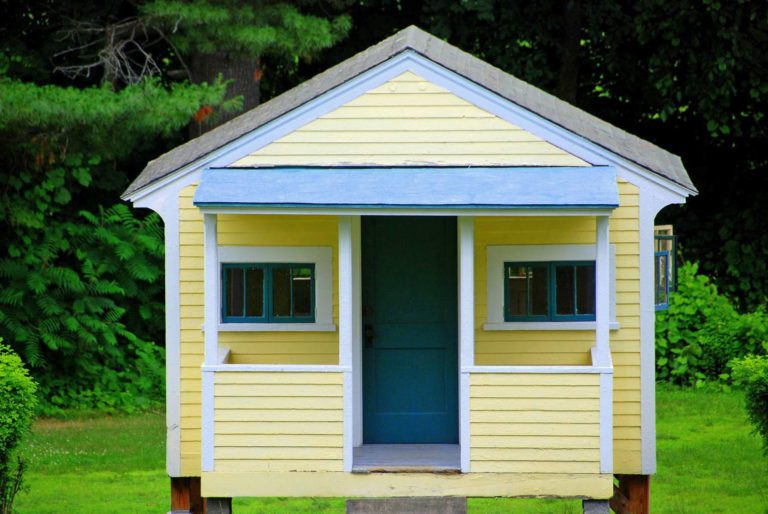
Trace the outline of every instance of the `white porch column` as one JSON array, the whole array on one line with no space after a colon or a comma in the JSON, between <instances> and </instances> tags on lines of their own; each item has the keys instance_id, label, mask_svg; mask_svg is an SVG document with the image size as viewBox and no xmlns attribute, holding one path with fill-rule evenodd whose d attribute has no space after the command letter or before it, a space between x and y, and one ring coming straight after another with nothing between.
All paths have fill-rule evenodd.
<instances>
[{"instance_id":1,"label":"white porch column","mask_svg":"<svg viewBox=\"0 0 768 514\"><path fill-rule=\"evenodd\" d=\"M218 364L218 338L219 310L219 271L217 237L217 216L213 214L204 214L204 354L204 366ZM202 370L201 397L201 463L202 471L214 471L214 371Z\"/></svg>"},{"instance_id":2,"label":"white porch column","mask_svg":"<svg viewBox=\"0 0 768 514\"><path fill-rule=\"evenodd\" d=\"M353 448L362 443L362 359L360 345L360 318L361 314L360 283L360 216L340 216L339 221L338 262L339 272L339 364L344 370L343 388L344 420L343 427L344 471L351 472L353 464Z\"/></svg>"},{"instance_id":3,"label":"white porch column","mask_svg":"<svg viewBox=\"0 0 768 514\"><path fill-rule=\"evenodd\" d=\"M613 469L613 376L612 363L609 339L611 302L610 285L610 263L611 259L610 248L609 216L597 216L596 221L596 350L593 354L593 365L605 368L600 374L600 469L601 473L612 473Z\"/></svg>"},{"instance_id":4,"label":"white porch column","mask_svg":"<svg viewBox=\"0 0 768 514\"><path fill-rule=\"evenodd\" d=\"M461 465L461 471L465 473L470 472L470 411L469 400L470 388L469 383L470 373L464 370L474 366L475 343L474 338L475 327L474 298L474 217L458 217L458 245L459 325L459 434Z\"/></svg>"},{"instance_id":5,"label":"white porch column","mask_svg":"<svg viewBox=\"0 0 768 514\"><path fill-rule=\"evenodd\" d=\"M609 231L609 216L597 216L596 221L596 344L599 355L604 356L610 354L609 341L610 306L610 254Z\"/></svg>"}]
</instances>

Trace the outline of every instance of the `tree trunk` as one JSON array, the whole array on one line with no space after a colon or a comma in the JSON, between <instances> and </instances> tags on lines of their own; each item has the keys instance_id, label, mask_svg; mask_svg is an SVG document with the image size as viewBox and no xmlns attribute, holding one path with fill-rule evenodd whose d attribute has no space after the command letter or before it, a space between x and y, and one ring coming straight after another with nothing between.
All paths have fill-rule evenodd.
<instances>
[{"instance_id":1,"label":"tree trunk","mask_svg":"<svg viewBox=\"0 0 768 514\"><path fill-rule=\"evenodd\" d=\"M558 97L570 103L575 104L577 99L578 87L579 55L581 35L581 9L580 0L567 0L563 5L563 30L560 42L561 58L558 81L557 92Z\"/></svg>"},{"instance_id":2,"label":"tree trunk","mask_svg":"<svg viewBox=\"0 0 768 514\"><path fill-rule=\"evenodd\" d=\"M201 111L191 125L191 137L195 137L216 127L246 111L253 109L260 104L260 92L259 87L262 74L260 58L232 56L225 53L216 53L214 54L197 54L192 58L191 67L192 79L194 83L213 83L220 74L225 81L229 81L226 93L226 99L241 96L243 100L241 111L227 113L217 112L211 112L209 116L206 111Z\"/></svg>"}]
</instances>

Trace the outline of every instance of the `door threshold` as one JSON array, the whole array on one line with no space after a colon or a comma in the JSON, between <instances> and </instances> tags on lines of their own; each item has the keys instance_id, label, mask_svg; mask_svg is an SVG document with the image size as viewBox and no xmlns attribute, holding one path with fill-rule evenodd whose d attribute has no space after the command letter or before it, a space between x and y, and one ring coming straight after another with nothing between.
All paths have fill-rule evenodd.
<instances>
[{"instance_id":1,"label":"door threshold","mask_svg":"<svg viewBox=\"0 0 768 514\"><path fill-rule=\"evenodd\" d=\"M420 473L453 474L460 473L460 446L456 444L365 444L359 447L354 448L352 473Z\"/></svg>"}]
</instances>

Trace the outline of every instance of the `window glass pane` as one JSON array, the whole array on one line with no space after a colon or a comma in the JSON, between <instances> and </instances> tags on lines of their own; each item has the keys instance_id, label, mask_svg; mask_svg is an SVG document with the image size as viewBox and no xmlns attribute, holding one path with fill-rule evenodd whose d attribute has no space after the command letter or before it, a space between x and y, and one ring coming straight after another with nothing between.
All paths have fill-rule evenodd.
<instances>
[{"instance_id":1,"label":"window glass pane","mask_svg":"<svg viewBox=\"0 0 768 514\"><path fill-rule=\"evenodd\" d=\"M523 266L511 265L507 267L507 307L508 315L515 316L523 316L527 315L527 267Z\"/></svg>"},{"instance_id":2,"label":"window glass pane","mask_svg":"<svg viewBox=\"0 0 768 514\"><path fill-rule=\"evenodd\" d=\"M548 313L548 291L547 266L532 266L528 268L531 303L530 308L530 315L539 316L546 316Z\"/></svg>"},{"instance_id":3,"label":"window glass pane","mask_svg":"<svg viewBox=\"0 0 768 514\"><path fill-rule=\"evenodd\" d=\"M264 317L264 270L259 268L246 269L246 298L245 315L249 317Z\"/></svg>"},{"instance_id":4,"label":"window glass pane","mask_svg":"<svg viewBox=\"0 0 768 514\"><path fill-rule=\"evenodd\" d=\"M310 267L292 268L293 306L294 310L293 315L306 317L311 315L311 301L312 271Z\"/></svg>"},{"instance_id":5,"label":"window glass pane","mask_svg":"<svg viewBox=\"0 0 768 514\"><path fill-rule=\"evenodd\" d=\"M574 296L574 266L571 265L567 266L556 266L555 270L556 292L556 314L561 315L572 315L575 313Z\"/></svg>"},{"instance_id":6,"label":"window glass pane","mask_svg":"<svg viewBox=\"0 0 768 514\"><path fill-rule=\"evenodd\" d=\"M226 295L225 308L225 316L243 316L243 268L225 268Z\"/></svg>"},{"instance_id":7,"label":"window glass pane","mask_svg":"<svg viewBox=\"0 0 768 514\"><path fill-rule=\"evenodd\" d=\"M290 268L272 268L272 315L275 317L287 317L291 316L291 277Z\"/></svg>"},{"instance_id":8,"label":"window glass pane","mask_svg":"<svg viewBox=\"0 0 768 514\"><path fill-rule=\"evenodd\" d=\"M584 266L578 266L576 270L577 292L576 290L577 302L577 314L595 314L595 265L586 265Z\"/></svg>"}]
</instances>

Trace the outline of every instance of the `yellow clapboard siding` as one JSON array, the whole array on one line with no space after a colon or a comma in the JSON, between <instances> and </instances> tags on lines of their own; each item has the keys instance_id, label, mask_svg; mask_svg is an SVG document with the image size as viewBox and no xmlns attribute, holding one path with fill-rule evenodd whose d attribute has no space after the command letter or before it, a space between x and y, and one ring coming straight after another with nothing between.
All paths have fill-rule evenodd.
<instances>
[{"instance_id":1,"label":"yellow clapboard siding","mask_svg":"<svg viewBox=\"0 0 768 514\"><path fill-rule=\"evenodd\" d=\"M342 448L310 447L219 447L217 446L214 451L214 458L237 460L338 460L342 458Z\"/></svg>"},{"instance_id":2,"label":"yellow clapboard siding","mask_svg":"<svg viewBox=\"0 0 768 514\"><path fill-rule=\"evenodd\" d=\"M235 354L230 355L229 362L235 364L251 364L255 363L262 364L298 364L321 365L334 365L338 364L338 356L336 353L330 354L282 354L278 353L272 354Z\"/></svg>"},{"instance_id":3,"label":"yellow clapboard siding","mask_svg":"<svg viewBox=\"0 0 768 514\"><path fill-rule=\"evenodd\" d=\"M217 434L277 435L343 435L343 424L340 422L314 422L304 419L298 422L270 421L225 421L216 419L215 429Z\"/></svg>"},{"instance_id":4,"label":"yellow clapboard siding","mask_svg":"<svg viewBox=\"0 0 768 514\"><path fill-rule=\"evenodd\" d=\"M549 155L550 144L543 141L445 142L432 141L428 142L409 141L405 142L397 142L397 155L410 156L420 156L426 159L432 155L443 156L446 160L456 155L497 156L504 154L510 154L530 156ZM376 155L383 155L392 148L393 143L385 142L370 142L351 145L347 142L333 143L324 142L318 143L311 142L289 143L283 143L273 148L268 152L262 151L261 156L312 156L322 152L331 152L335 156L349 156L354 157Z\"/></svg>"},{"instance_id":5,"label":"yellow clapboard siding","mask_svg":"<svg viewBox=\"0 0 768 514\"><path fill-rule=\"evenodd\" d=\"M599 398L599 389L593 385L583 386L576 386L572 385L562 386L540 386L501 385L503 386L478 386L473 389L473 398Z\"/></svg>"},{"instance_id":6,"label":"yellow clapboard siding","mask_svg":"<svg viewBox=\"0 0 768 514\"><path fill-rule=\"evenodd\" d=\"M343 438L341 435L323 434L223 434L216 431L215 442L217 448L235 447L246 448L288 448L301 447L324 448L337 448L343 446Z\"/></svg>"},{"instance_id":7,"label":"yellow clapboard siding","mask_svg":"<svg viewBox=\"0 0 768 514\"><path fill-rule=\"evenodd\" d=\"M586 162L500 118L421 78L403 81L399 77L379 86L235 162L234 166L280 165L351 165L355 164L388 165L427 164L480 165L557 165L588 166ZM409 138L408 133L419 134ZM351 134L347 139L342 134Z\"/></svg>"},{"instance_id":8,"label":"yellow clapboard siding","mask_svg":"<svg viewBox=\"0 0 768 514\"><path fill-rule=\"evenodd\" d=\"M472 461L478 463L496 461L508 463L519 462L559 462L592 463L599 462L599 448L578 448L517 448L481 447L475 448L473 445L472 454Z\"/></svg>"},{"instance_id":9,"label":"yellow clapboard siding","mask_svg":"<svg viewBox=\"0 0 768 514\"><path fill-rule=\"evenodd\" d=\"M339 472L343 471L343 460L337 460L256 460L240 460L216 459L216 472L223 472L256 471L279 472L289 472L293 471L302 472Z\"/></svg>"},{"instance_id":10,"label":"yellow clapboard siding","mask_svg":"<svg viewBox=\"0 0 768 514\"><path fill-rule=\"evenodd\" d=\"M304 470L308 471L339 470L343 451L343 428L342 373L286 372L221 372L216 374L214 389L215 468L220 469L218 462L223 462L224 469L243 470ZM287 465L287 460L300 462L293 466Z\"/></svg>"},{"instance_id":11,"label":"yellow clapboard siding","mask_svg":"<svg viewBox=\"0 0 768 514\"><path fill-rule=\"evenodd\" d=\"M286 384L270 385L262 384L254 385L234 384L230 385L224 384L220 384L215 386L215 397L254 397L258 396L279 397L285 396L290 397L300 396L307 397L330 397L341 396L342 392L342 388L338 385L324 385L314 384L310 385L296 384Z\"/></svg>"},{"instance_id":12,"label":"yellow clapboard siding","mask_svg":"<svg viewBox=\"0 0 768 514\"><path fill-rule=\"evenodd\" d=\"M217 409L215 412L215 422L242 422L247 423L254 422L261 423L284 422L288 423L299 422L303 424L313 424L317 422L340 422L343 417L343 413L341 409L313 410L307 410L265 409L231 410Z\"/></svg>"},{"instance_id":13,"label":"yellow clapboard siding","mask_svg":"<svg viewBox=\"0 0 768 514\"><path fill-rule=\"evenodd\" d=\"M502 436L498 435L484 436L479 436L473 435L471 438L471 445L473 449L480 448L521 449L599 449L599 436L573 436L569 435L547 436ZM524 458L518 460L528 460L530 459ZM590 451L591 456L594 452Z\"/></svg>"},{"instance_id":14,"label":"yellow clapboard siding","mask_svg":"<svg viewBox=\"0 0 768 514\"><path fill-rule=\"evenodd\" d=\"M590 474L599 473L600 466L598 461L586 462L571 462L567 455L564 455L564 461L557 462L547 461L529 461L525 462L515 461L472 461L471 467L472 473L549 473L553 474L560 473L579 474L577 473Z\"/></svg>"},{"instance_id":15,"label":"yellow clapboard siding","mask_svg":"<svg viewBox=\"0 0 768 514\"><path fill-rule=\"evenodd\" d=\"M547 423L542 420L538 422L529 422L527 423L517 420L513 423L494 423L472 422L470 431L473 436L525 436L529 435L546 436L599 436L599 423L593 421L592 423L576 423L564 416L557 422L553 422Z\"/></svg>"},{"instance_id":16,"label":"yellow clapboard siding","mask_svg":"<svg viewBox=\"0 0 768 514\"><path fill-rule=\"evenodd\" d=\"M563 472L586 473L593 472L595 463L599 463L599 375L583 374L496 374L474 373L470 375L470 446L471 470L476 471L499 472ZM543 431L535 430L542 425L548 426ZM541 467L550 463L552 467Z\"/></svg>"},{"instance_id":17,"label":"yellow clapboard siding","mask_svg":"<svg viewBox=\"0 0 768 514\"><path fill-rule=\"evenodd\" d=\"M573 157L561 155L521 155L509 154L487 155L458 155L442 156L406 155L394 153L379 156L366 153L359 156L317 155L280 156L268 155L251 155L240 160L234 165L245 167L306 165L321 166L332 166L336 165L353 166L401 166L418 165L465 166L471 164L477 166L492 166L497 165L520 166L574 166Z\"/></svg>"},{"instance_id":18,"label":"yellow clapboard siding","mask_svg":"<svg viewBox=\"0 0 768 514\"><path fill-rule=\"evenodd\" d=\"M527 373L514 374L494 373L473 373L470 377L470 384L474 391L477 386L525 386L529 385L536 386L562 386L566 385L583 386L599 386L599 376L595 374L577 374L573 373L569 374Z\"/></svg>"},{"instance_id":19,"label":"yellow clapboard siding","mask_svg":"<svg viewBox=\"0 0 768 514\"><path fill-rule=\"evenodd\" d=\"M471 409L470 416L471 423L497 423L507 425L511 431L517 426L522 426L521 430L525 429L522 425L530 423L539 423L562 424L568 425L575 424L599 424L599 411L581 411L571 410L549 411L511 411L507 410L501 411L483 411Z\"/></svg>"},{"instance_id":20,"label":"yellow clapboard siding","mask_svg":"<svg viewBox=\"0 0 768 514\"><path fill-rule=\"evenodd\" d=\"M217 386L221 384L293 384L331 384L342 385L344 376L340 373L308 372L217 372L215 380Z\"/></svg>"},{"instance_id":21,"label":"yellow clapboard siding","mask_svg":"<svg viewBox=\"0 0 768 514\"><path fill-rule=\"evenodd\" d=\"M295 397L287 398L253 397L247 398L238 397L234 398L228 397L222 397L216 399L216 409L298 409L337 410L342 408L343 404L342 399L335 397L331 398L327 397Z\"/></svg>"},{"instance_id":22,"label":"yellow clapboard siding","mask_svg":"<svg viewBox=\"0 0 768 514\"><path fill-rule=\"evenodd\" d=\"M477 365L495 365L502 361L507 365L587 365L591 364L591 359L589 353L585 350L578 353L540 354L526 353L498 353L484 352L478 355L475 360Z\"/></svg>"},{"instance_id":23,"label":"yellow clapboard siding","mask_svg":"<svg viewBox=\"0 0 768 514\"><path fill-rule=\"evenodd\" d=\"M390 132L376 131L355 131L351 130L343 131L304 131L291 133L283 138L283 142L295 144L314 143L422 143L436 142L443 143L459 142L464 143L473 142L496 143L540 142L539 138L523 130L477 130L472 132L444 130L418 130L408 127L401 127L400 130Z\"/></svg>"}]
</instances>

